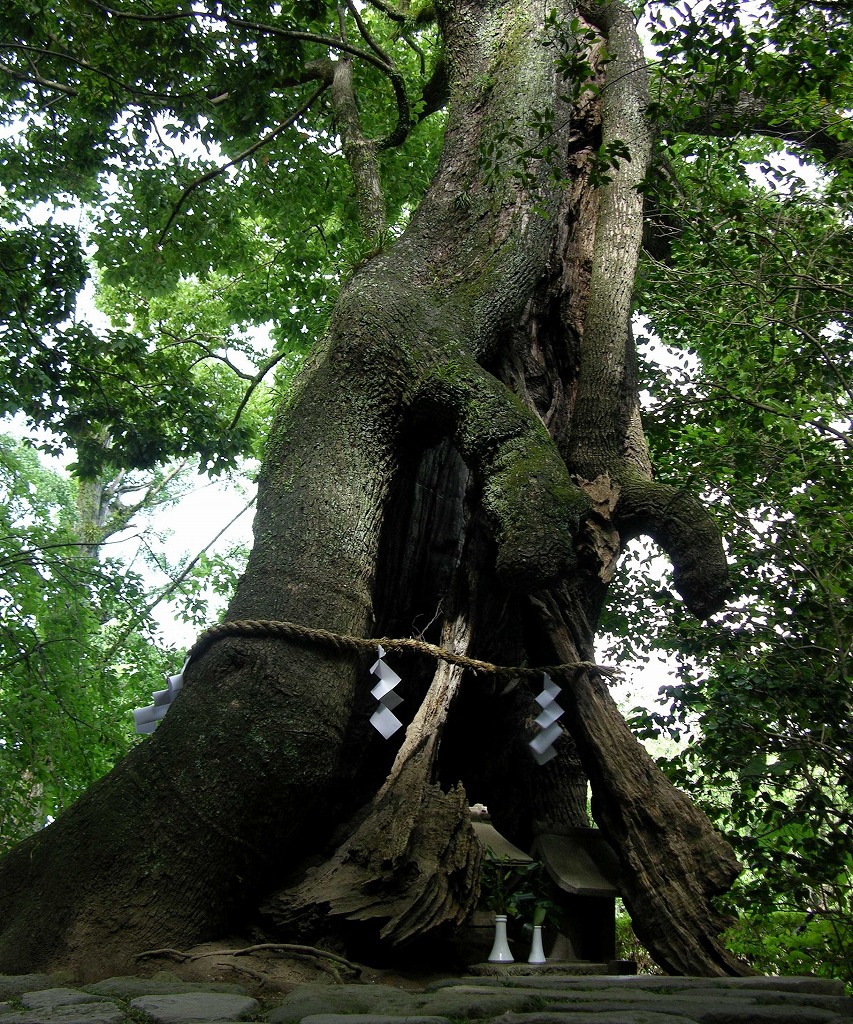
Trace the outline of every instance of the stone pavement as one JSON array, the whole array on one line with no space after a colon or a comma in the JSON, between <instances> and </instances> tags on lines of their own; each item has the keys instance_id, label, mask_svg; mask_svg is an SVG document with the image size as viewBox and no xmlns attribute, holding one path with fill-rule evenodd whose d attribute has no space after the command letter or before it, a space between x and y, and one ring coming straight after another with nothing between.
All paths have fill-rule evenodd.
<instances>
[{"instance_id":1,"label":"stone pavement","mask_svg":"<svg viewBox=\"0 0 853 1024\"><path fill-rule=\"evenodd\" d=\"M108 979L95 984L71 987L57 975L0 976L0 1024L217 1024L244 1020L276 1024L456 1024L473 1019L501 1024L852 1024L853 1000L844 996L841 982L799 977L783 978L709 979L654 976L575 976L553 975L461 978L435 982L419 993L380 984L303 984L287 995L277 994L259 1002L238 985L129 977Z\"/></svg>"}]
</instances>

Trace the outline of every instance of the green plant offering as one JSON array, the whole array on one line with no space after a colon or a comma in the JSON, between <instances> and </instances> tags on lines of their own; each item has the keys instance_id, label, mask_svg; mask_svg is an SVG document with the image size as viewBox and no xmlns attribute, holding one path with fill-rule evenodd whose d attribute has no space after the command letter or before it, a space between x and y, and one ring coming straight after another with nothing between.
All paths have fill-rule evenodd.
<instances>
[{"instance_id":1,"label":"green plant offering","mask_svg":"<svg viewBox=\"0 0 853 1024\"><path fill-rule=\"evenodd\" d=\"M545 875L543 863L537 861L526 864L513 863L507 856L496 857L491 849L487 847L480 874L480 905L496 914L519 917L526 906L532 907L533 925L542 925L548 916L556 920L559 916L559 907L550 899L549 890L550 884Z\"/></svg>"}]
</instances>

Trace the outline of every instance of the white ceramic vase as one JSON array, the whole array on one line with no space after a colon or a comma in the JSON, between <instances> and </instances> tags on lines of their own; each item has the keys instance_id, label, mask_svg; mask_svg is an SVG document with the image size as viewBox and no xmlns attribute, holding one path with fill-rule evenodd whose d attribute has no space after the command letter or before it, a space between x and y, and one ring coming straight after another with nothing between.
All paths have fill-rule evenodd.
<instances>
[{"instance_id":1,"label":"white ceramic vase","mask_svg":"<svg viewBox=\"0 0 853 1024\"><path fill-rule=\"evenodd\" d=\"M528 964L542 964L546 962L542 940L542 925L534 925L532 941L530 953L528 959Z\"/></svg>"},{"instance_id":2,"label":"white ceramic vase","mask_svg":"<svg viewBox=\"0 0 853 1024\"><path fill-rule=\"evenodd\" d=\"M510 950L507 939L507 915L495 915L495 937L493 947L488 958L488 962L503 963L513 963L514 959Z\"/></svg>"}]
</instances>

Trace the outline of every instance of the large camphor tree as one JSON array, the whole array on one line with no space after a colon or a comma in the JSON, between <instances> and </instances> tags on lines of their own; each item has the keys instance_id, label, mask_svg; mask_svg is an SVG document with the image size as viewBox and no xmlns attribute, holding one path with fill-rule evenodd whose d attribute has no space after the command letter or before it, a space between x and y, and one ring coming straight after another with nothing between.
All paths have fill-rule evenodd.
<instances>
[{"instance_id":1,"label":"large camphor tree","mask_svg":"<svg viewBox=\"0 0 853 1024\"><path fill-rule=\"evenodd\" d=\"M539 823L587 825L587 781L595 820L619 855L623 895L638 934L669 972L727 975L745 970L718 940L724 921L712 904L739 872L733 853L699 810L663 776L621 719L593 657L596 628L620 552L633 537L649 536L668 553L683 602L699 618L721 609L729 589L721 536L695 484L655 481L641 420L631 321L642 244L663 262L678 238L678 162L721 140L743 139L742 164L782 141L832 168L850 159L850 126L824 84L847 27L833 4L741 14L736 3L656 21L660 63L649 71L633 10L619 3L442 0L433 6L373 3L120 3L74 0L47 7L16 0L0 16L4 108L18 135L3 139L5 258L20 269L4 290L4 358L17 367L17 391L3 400L75 444L81 476L200 451L204 462L233 458L245 440L244 398L218 363L201 383L195 366L210 355L202 296L237 323L272 321L278 349L248 382L252 391L304 327L317 338L295 380L278 379L283 395L263 456L253 552L219 633L198 649L186 670L184 690L159 728L52 824L20 844L0 862L0 971L66 966L85 976L131 970L140 950L191 945L253 924L285 939L373 934L397 944L464 920L475 899L479 851L468 821L468 802L486 802L499 829L523 845ZM566 731L554 760L540 768L529 753L538 684L523 671L497 678L392 642L415 635L450 653L509 667L561 666ZM65 319L86 272L77 236L66 227L21 222L22 211L41 200L89 210L88 246L117 327L102 336ZM385 637L408 713L405 740L384 741L370 728L369 653L347 638ZM170 314L153 315L168 291Z\"/></svg>"}]
</instances>

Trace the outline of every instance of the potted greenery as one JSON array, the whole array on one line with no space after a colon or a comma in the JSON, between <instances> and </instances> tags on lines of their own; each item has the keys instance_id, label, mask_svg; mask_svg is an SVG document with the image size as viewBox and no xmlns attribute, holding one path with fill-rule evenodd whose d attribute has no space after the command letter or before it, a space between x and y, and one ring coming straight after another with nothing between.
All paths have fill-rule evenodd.
<instances>
[{"instance_id":1,"label":"potted greenery","mask_svg":"<svg viewBox=\"0 0 853 1024\"><path fill-rule=\"evenodd\" d=\"M533 931L534 943L538 942L537 956L541 950L541 928L549 911L556 911L556 907L545 895L543 889L543 865L538 862L523 864L514 863L507 856L497 858L491 849L487 848L480 875L481 903L495 915L495 938L488 960L495 963L513 963L514 959L508 943L507 932L508 920L519 916L525 904L533 904ZM545 962L543 953L541 959L527 961L533 963Z\"/></svg>"}]
</instances>

